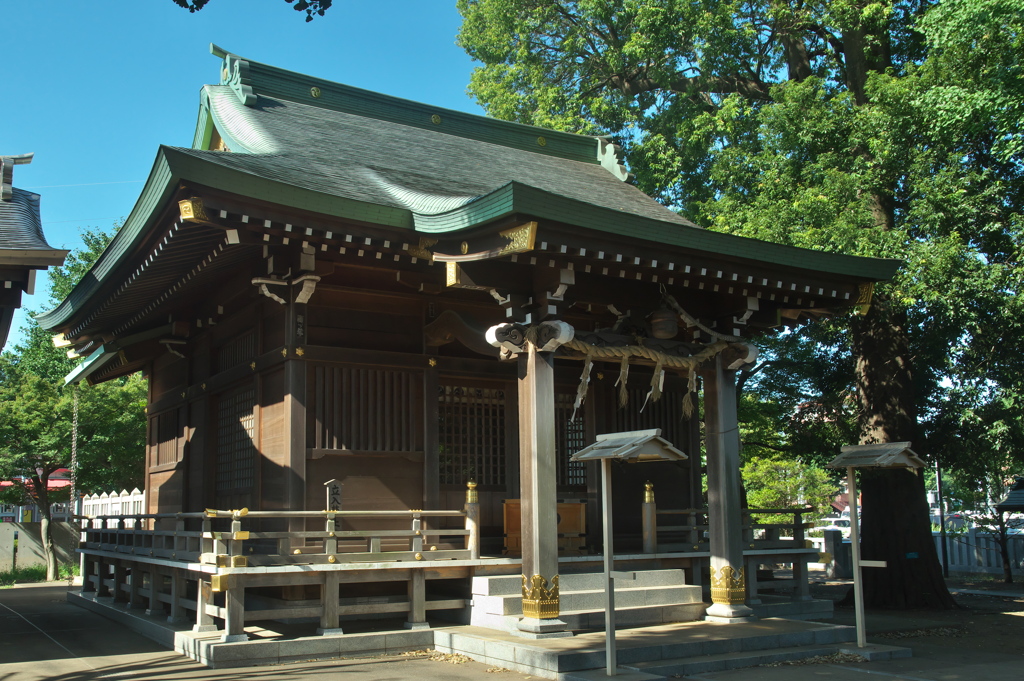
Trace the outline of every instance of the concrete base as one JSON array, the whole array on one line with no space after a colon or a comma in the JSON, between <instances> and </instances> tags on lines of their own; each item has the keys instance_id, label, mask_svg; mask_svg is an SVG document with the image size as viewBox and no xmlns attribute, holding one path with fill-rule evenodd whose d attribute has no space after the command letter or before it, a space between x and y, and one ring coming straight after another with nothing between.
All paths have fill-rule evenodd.
<instances>
[{"instance_id":1,"label":"concrete base","mask_svg":"<svg viewBox=\"0 0 1024 681\"><path fill-rule=\"evenodd\" d=\"M706 615L703 621L724 624L748 623L756 621L758 618L754 615L743 617L727 617L710 615Z\"/></svg>"},{"instance_id":2,"label":"concrete base","mask_svg":"<svg viewBox=\"0 0 1024 681\"><path fill-rule=\"evenodd\" d=\"M537 619L529 617L523 617L518 621L516 634L530 634L535 635L559 633L565 633L566 627L566 623L559 619L554 618L546 619Z\"/></svg>"},{"instance_id":3,"label":"concrete base","mask_svg":"<svg viewBox=\"0 0 1024 681\"><path fill-rule=\"evenodd\" d=\"M345 634L342 628L332 628L328 629L318 628L316 633L320 636L340 636Z\"/></svg>"},{"instance_id":4,"label":"concrete base","mask_svg":"<svg viewBox=\"0 0 1024 681\"><path fill-rule=\"evenodd\" d=\"M427 622L404 622L404 628L407 629L412 630L431 629L430 624Z\"/></svg>"},{"instance_id":5,"label":"concrete base","mask_svg":"<svg viewBox=\"0 0 1024 681\"><path fill-rule=\"evenodd\" d=\"M248 635L243 633L244 634L238 634L232 635L224 634L220 636L220 641L224 643L232 643L245 642L249 640Z\"/></svg>"},{"instance_id":6,"label":"concrete base","mask_svg":"<svg viewBox=\"0 0 1024 681\"><path fill-rule=\"evenodd\" d=\"M198 633L216 632L219 628L213 624L207 625L193 625L191 631Z\"/></svg>"},{"instance_id":7,"label":"concrete base","mask_svg":"<svg viewBox=\"0 0 1024 681\"><path fill-rule=\"evenodd\" d=\"M710 621L721 622L726 623L751 621L755 616L753 610L744 604L713 603L707 610L705 620Z\"/></svg>"},{"instance_id":8,"label":"concrete base","mask_svg":"<svg viewBox=\"0 0 1024 681\"><path fill-rule=\"evenodd\" d=\"M842 647L838 650L843 653L860 655L870 661L899 659L912 657L912 650L909 648L876 644L868 644L862 648L855 645L848 647Z\"/></svg>"}]
</instances>

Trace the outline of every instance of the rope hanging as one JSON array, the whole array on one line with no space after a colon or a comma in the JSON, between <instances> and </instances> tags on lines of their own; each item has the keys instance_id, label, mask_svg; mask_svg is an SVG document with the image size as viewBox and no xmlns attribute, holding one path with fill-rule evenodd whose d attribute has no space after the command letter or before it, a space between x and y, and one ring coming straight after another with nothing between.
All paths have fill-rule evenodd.
<instances>
[{"instance_id":1,"label":"rope hanging","mask_svg":"<svg viewBox=\"0 0 1024 681\"><path fill-rule=\"evenodd\" d=\"M573 413L570 419L570 423L574 422L578 410L582 405L585 400L589 385L592 366L592 359L588 356L584 362L584 366L574 405Z\"/></svg>"},{"instance_id":2,"label":"rope hanging","mask_svg":"<svg viewBox=\"0 0 1024 681\"><path fill-rule=\"evenodd\" d=\"M581 405L589 383L591 366L593 359L620 359L619 377L615 384L619 390L619 399L620 407L624 407L628 402L628 392L626 388L629 370L629 358L635 357L654 361L656 365L650 388L641 411L648 402L655 402L663 395L665 368L682 369L688 373L688 393L683 397L682 409L684 417L689 418L694 411L693 394L696 389L696 368L702 363L718 354L730 346L725 340L719 340L705 347L699 353L686 357L671 355L639 345L609 346L594 346L574 338L563 345L585 356L585 367L578 390L576 408Z\"/></svg>"}]
</instances>

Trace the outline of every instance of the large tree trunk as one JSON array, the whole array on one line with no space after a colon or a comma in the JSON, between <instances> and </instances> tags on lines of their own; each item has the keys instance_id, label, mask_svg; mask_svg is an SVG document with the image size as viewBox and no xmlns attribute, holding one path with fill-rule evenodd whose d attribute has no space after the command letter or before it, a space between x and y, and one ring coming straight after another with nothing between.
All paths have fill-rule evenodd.
<instances>
[{"instance_id":1,"label":"large tree trunk","mask_svg":"<svg viewBox=\"0 0 1024 681\"><path fill-rule=\"evenodd\" d=\"M864 568L865 605L877 608L952 608L955 604L945 585L932 533L923 477L904 469L863 471L861 484L863 504L862 556L866 560L886 560L887 568ZM914 397L905 314L889 304L886 297L879 295L865 317L853 324L853 350L857 365L857 383L861 412L861 444L915 440Z\"/></svg>"},{"instance_id":2,"label":"large tree trunk","mask_svg":"<svg viewBox=\"0 0 1024 681\"><path fill-rule=\"evenodd\" d=\"M48 488L48 472L33 478L35 492L33 497L40 514L40 538L46 564L46 581L56 581L59 575L57 558L53 543L51 524L52 519Z\"/></svg>"}]
</instances>

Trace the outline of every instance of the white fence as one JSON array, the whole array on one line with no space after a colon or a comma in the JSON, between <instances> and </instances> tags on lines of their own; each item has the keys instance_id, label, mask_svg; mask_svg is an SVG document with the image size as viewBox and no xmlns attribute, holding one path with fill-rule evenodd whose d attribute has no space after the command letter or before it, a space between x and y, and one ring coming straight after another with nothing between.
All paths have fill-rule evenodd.
<instances>
[{"instance_id":1,"label":"white fence","mask_svg":"<svg viewBox=\"0 0 1024 681\"><path fill-rule=\"evenodd\" d=\"M131 492L125 491L90 495L83 498L82 509L82 516L122 516L141 515L147 513L145 499L145 493L135 488ZM135 520L126 518L125 527L133 530ZM112 528L117 525L117 520L108 520L108 526Z\"/></svg>"},{"instance_id":2,"label":"white fence","mask_svg":"<svg viewBox=\"0 0 1024 681\"><path fill-rule=\"evenodd\" d=\"M971 528L966 533L960 534L946 533L949 572L999 574L1003 573L1002 558L997 540L993 534L977 528ZM1018 575L1024 569L1024 534L1010 534L1008 549L1012 571ZM934 531L933 536L938 554L941 562L942 537L940 533Z\"/></svg>"}]
</instances>

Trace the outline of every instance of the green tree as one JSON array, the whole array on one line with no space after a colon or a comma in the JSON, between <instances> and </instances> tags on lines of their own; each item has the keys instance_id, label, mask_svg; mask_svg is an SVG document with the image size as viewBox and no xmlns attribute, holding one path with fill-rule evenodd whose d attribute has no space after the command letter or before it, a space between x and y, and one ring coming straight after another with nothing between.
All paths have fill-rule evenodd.
<instances>
[{"instance_id":1,"label":"green tree","mask_svg":"<svg viewBox=\"0 0 1024 681\"><path fill-rule=\"evenodd\" d=\"M469 90L493 116L573 131L612 135L623 147L638 187L706 227L793 245L872 256L903 258L908 263L895 282L878 288L867 316L835 319L810 333L851 367L841 391L851 399L838 404L830 394L807 401L840 414L852 410L859 442L910 441L920 454L941 455L947 468L962 461L955 442L937 435L935 424L957 422L946 402L952 391L966 389L976 400L957 413L996 408L1020 393L1020 354L1003 351L1021 343L1019 263L1024 212L1022 82L1019 66L1024 10L1015 0L818 0L738 0L682 2L667 0L458 0L464 21L458 41L482 64L473 74ZM866 601L876 607L951 607L931 538L922 478L894 470L863 475L865 556L888 561L889 569L866 574ZM768 366L760 385L789 380ZM799 444L791 421L785 446Z\"/></svg>"},{"instance_id":2,"label":"green tree","mask_svg":"<svg viewBox=\"0 0 1024 681\"><path fill-rule=\"evenodd\" d=\"M0 358L0 479L15 481L6 503L35 503L41 515L48 579L56 579L57 567L50 530L51 504L68 499L66 492L53 499L49 490L49 478L56 470L72 467L72 443L77 407L77 461L74 473L78 490L86 493L143 486L142 459L145 449L147 387L144 379L137 375L92 386L64 385L64 378L79 361L69 358L34 321L23 330L25 339ZM85 247L70 253L64 266L50 270L51 302L56 305L89 269L113 235L88 230L82 234Z\"/></svg>"},{"instance_id":3,"label":"green tree","mask_svg":"<svg viewBox=\"0 0 1024 681\"><path fill-rule=\"evenodd\" d=\"M312 21L315 16L324 16L325 12L332 6L334 0L285 0L288 4L292 4L295 11L306 11L306 22ZM208 4L210 0L171 0L177 5L193 13L199 11Z\"/></svg>"},{"instance_id":4,"label":"green tree","mask_svg":"<svg viewBox=\"0 0 1024 681\"><path fill-rule=\"evenodd\" d=\"M831 511L830 503L839 490L828 471L812 465L808 465L791 458L776 455L767 457L749 457L740 469L747 497L748 507L754 509L781 509L811 506L815 509L804 519L816 519ZM785 516L763 514L758 522L779 523L789 521Z\"/></svg>"}]
</instances>

